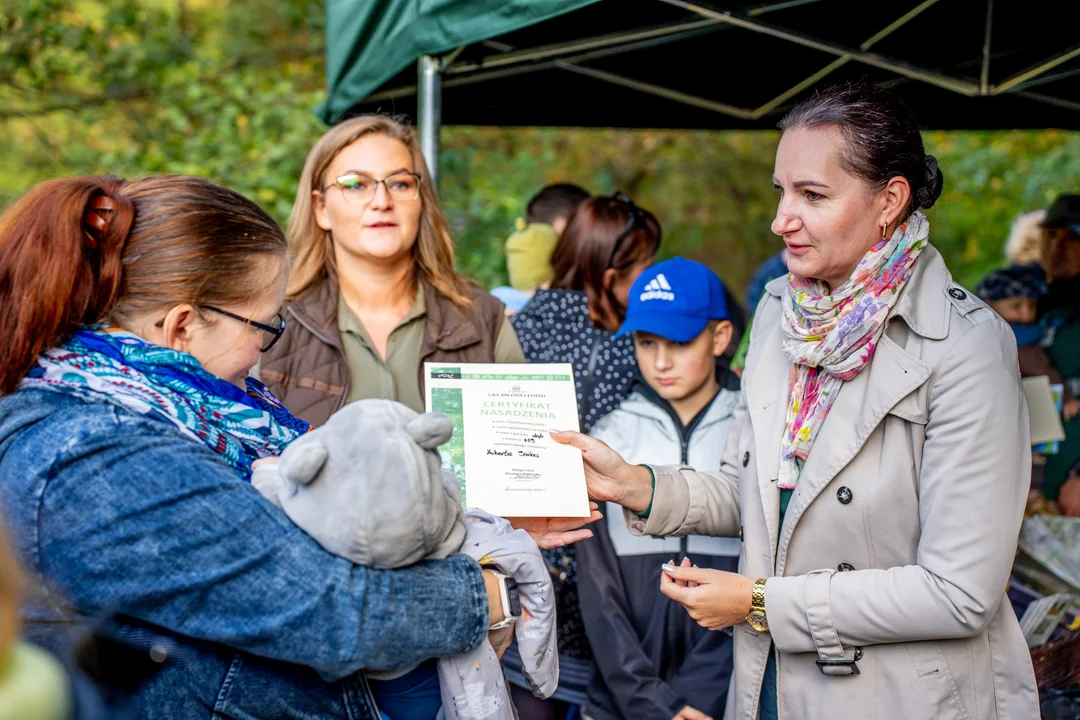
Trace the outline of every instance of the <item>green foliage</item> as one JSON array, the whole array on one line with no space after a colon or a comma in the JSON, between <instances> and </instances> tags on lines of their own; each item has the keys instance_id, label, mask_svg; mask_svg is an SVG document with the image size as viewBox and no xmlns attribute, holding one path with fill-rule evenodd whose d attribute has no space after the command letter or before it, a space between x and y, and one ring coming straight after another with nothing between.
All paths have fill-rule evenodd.
<instances>
[{"instance_id":1,"label":"green foliage","mask_svg":"<svg viewBox=\"0 0 1080 720\"><path fill-rule=\"evenodd\" d=\"M154 173L190 173L211 178L258 200L282 223L288 218L306 152L324 130L312 111L324 92L324 6L311 0L0 0L0 148L0 208L37 182L60 175L96 173L133 177ZM585 130L457 127L443 130L441 196L457 240L459 268L489 287L506 281L502 244L530 196L548 182L571 181L602 194L622 189L658 216L664 228L663 257L679 254L708 262L740 292L756 265L781 247L769 229L777 198L771 182L776 133ZM946 192L931 213L933 242L943 250L957 279L969 286L1002 261L1001 248L1015 214L1046 205L1057 192L1080 189L1080 133L1029 132L929 132L928 147L937 155L946 177Z\"/></svg>"},{"instance_id":2,"label":"green foliage","mask_svg":"<svg viewBox=\"0 0 1080 720\"><path fill-rule=\"evenodd\" d=\"M1019 213L1047 207L1059 193L1080 192L1080 133L1056 131L1015 131L1011 132L934 132L927 135L928 150L938 156L945 177L945 192L929 214L932 222L932 241L941 249L958 281L973 288L986 272L1004 263L1002 249L1012 222Z\"/></svg>"},{"instance_id":3,"label":"green foliage","mask_svg":"<svg viewBox=\"0 0 1080 720\"><path fill-rule=\"evenodd\" d=\"M304 0L244 0L240 2L113 0L9 0L0 16L0 143L11 150L0 157L0 204L5 204L32 184L53 176L90 173L136 176L161 173L201 174L253 197L283 220L289 212L307 149L323 129L310 110L322 93L323 14L320 4Z\"/></svg>"}]
</instances>

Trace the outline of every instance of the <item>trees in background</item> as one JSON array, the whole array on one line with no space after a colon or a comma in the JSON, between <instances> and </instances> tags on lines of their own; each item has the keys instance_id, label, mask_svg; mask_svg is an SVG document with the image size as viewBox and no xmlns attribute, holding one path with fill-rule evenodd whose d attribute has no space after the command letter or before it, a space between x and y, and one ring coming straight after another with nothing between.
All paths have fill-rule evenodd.
<instances>
[{"instance_id":1,"label":"trees in background","mask_svg":"<svg viewBox=\"0 0 1080 720\"><path fill-rule=\"evenodd\" d=\"M108 173L130 177L153 173L187 173L205 176L253 197L284 223L289 213L306 151L324 130L312 111L324 92L324 5L316 0L0 0L0 181L0 207L40 180L58 175ZM658 215L664 227L663 255L682 254L707 262L739 290L758 263L781 247L769 229L777 198L770 179L777 134L764 132L639 131L496 128L446 128L443 138L441 197L458 241L460 267L488 287L504 280L502 243L530 195L547 182L571 181L603 194L620 188ZM1046 205L1059 192L1080 190L1080 132L928 132L928 148L938 156L946 178L946 192L931 213L933 242L944 252L959 281L970 286L1001 261L1001 247L1015 214Z\"/></svg>"}]
</instances>

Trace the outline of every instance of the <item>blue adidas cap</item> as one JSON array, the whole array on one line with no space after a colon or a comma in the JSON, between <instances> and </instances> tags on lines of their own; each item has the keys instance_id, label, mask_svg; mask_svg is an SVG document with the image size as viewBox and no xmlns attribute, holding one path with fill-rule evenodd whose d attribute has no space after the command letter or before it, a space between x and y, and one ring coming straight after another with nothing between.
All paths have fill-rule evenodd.
<instances>
[{"instance_id":1,"label":"blue adidas cap","mask_svg":"<svg viewBox=\"0 0 1080 720\"><path fill-rule=\"evenodd\" d=\"M632 332L647 332L677 342L689 342L699 335L711 320L721 320L729 318L724 285L713 271L699 262L676 257L652 266L641 274L631 288L625 323L619 328L616 337Z\"/></svg>"}]
</instances>

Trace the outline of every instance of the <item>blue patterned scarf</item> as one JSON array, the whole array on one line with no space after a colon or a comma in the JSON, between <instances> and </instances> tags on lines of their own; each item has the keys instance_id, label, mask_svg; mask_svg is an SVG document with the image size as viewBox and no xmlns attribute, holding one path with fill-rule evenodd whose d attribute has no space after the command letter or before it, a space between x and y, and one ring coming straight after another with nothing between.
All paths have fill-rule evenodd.
<instances>
[{"instance_id":1,"label":"blue patterned scarf","mask_svg":"<svg viewBox=\"0 0 1080 720\"><path fill-rule=\"evenodd\" d=\"M207 372L192 355L151 344L127 331L102 325L97 325L79 331L67 342L44 353L22 382L21 387L47 386L98 394L130 411L172 424L219 455L242 480L250 480L253 462L259 458L279 455L291 441L308 431L309 424L291 415L262 383L252 378L247 378L247 392Z\"/></svg>"}]
</instances>

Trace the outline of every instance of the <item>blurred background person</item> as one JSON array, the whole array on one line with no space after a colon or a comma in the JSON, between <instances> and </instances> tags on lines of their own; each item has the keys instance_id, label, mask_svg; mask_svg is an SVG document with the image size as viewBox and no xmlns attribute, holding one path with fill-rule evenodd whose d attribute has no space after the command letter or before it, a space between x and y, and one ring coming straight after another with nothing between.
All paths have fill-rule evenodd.
<instances>
[{"instance_id":1,"label":"blurred background person","mask_svg":"<svg viewBox=\"0 0 1080 720\"><path fill-rule=\"evenodd\" d=\"M577 206L552 255L553 278L550 289L538 291L522 312L511 318L529 363L571 363L574 371L581 431L587 432L597 420L612 411L627 396L636 367L632 338L614 336L624 320L631 286L653 261L662 241L662 228L654 215L620 192L608 197L594 197ZM560 685L552 701L536 701L518 670L521 660L512 646L503 661L515 690L514 699L523 717L538 720L563 717L571 705L583 704L588 683L593 670L591 652L583 629L578 598L575 546L544 552L555 583L559 625Z\"/></svg>"},{"instance_id":2,"label":"blurred background person","mask_svg":"<svg viewBox=\"0 0 1080 720\"><path fill-rule=\"evenodd\" d=\"M1049 282L1047 293L1041 297L1038 306L1039 318L1046 329L1046 353L1052 365L1060 371L1070 392L1075 396L1080 396L1080 194L1066 194L1057 198L1047 211L1041 226L1044 230L1043 261ZM1080 516L1080 417L1074 417L1064 423L1066 438L1060 443L1057 455L1048 455L1042 489L1047 499L1057 500L1062 512L1067 515Z\"/></svg>"},{"instance_id":3,"label":"blurred background person","mask_svg":"<svg viewBox=\"0 0 1080 720\"><path fill-rule=\"evenodd\" d=\"M558 240L577 206L589 198L589 193L577 186L565 182L546 186L528 202L525 219L518 218L515 232L506 240L505 249L509 286L500 286L492 289L491 294L503 302L509 314L519 312L533 296L537 288L548 289L552 276L551 257Z\"/></svg>"}]
</instances>

